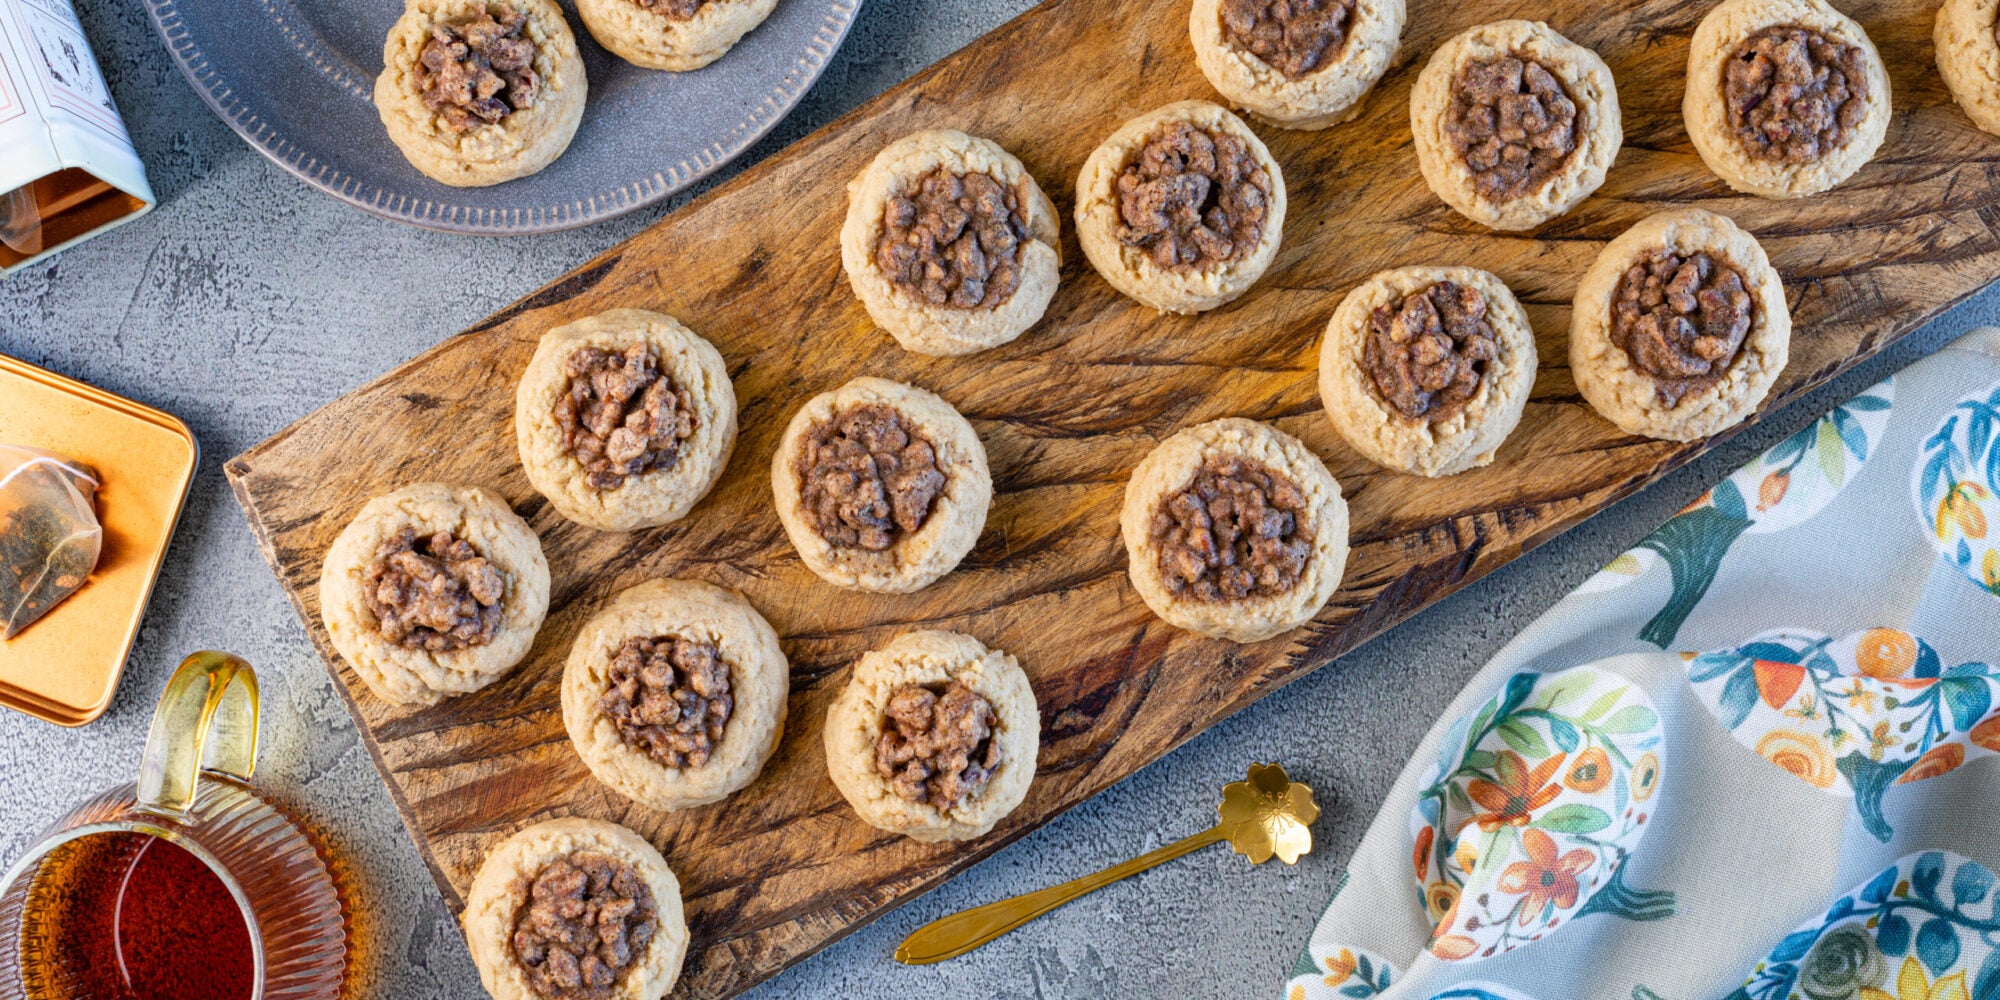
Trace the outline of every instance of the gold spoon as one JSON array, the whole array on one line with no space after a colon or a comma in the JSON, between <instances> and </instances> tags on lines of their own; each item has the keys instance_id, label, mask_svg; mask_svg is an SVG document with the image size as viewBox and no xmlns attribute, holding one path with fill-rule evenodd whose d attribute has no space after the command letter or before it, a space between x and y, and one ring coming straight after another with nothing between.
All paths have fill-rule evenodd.
<instances>
[{"instance_id":1,"label":"gold spoon","mask_svg":"<svg viewBox=\"0 0 2000 1000\"><path fill-rule=\"evenodd\" d=\"M957 913L929 923L906 938L893 955L900 963L916 965L936 963L962 955L1078 897L1211 844L1226 840L1253 864L1261 864L1275 855L1289 866L1312 848L1309 825L1320 816L1309 786L1291 782L1281 765L1251 764L1245 781L1228 783L1218 806L1219 821L1214 827L1083 878Z\"/></svg>"}]
</instances>

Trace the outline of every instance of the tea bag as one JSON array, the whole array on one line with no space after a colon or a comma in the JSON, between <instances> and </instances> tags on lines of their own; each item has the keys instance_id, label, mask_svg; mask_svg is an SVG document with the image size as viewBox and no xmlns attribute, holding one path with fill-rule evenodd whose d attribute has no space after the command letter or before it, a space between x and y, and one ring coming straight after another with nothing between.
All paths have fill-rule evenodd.
<instances>
[{"instance_id":1,"label":"tea bag","mask_svg":"<svg viewBox=\"0 0 2000 1000\"><path fill-rule=\"evenodd\" d=\"M0 638L10 638L83 586L100 555L103 531L94 508L94 496L101 483L93 470L68 458L38 449L0 444Z\"/></svg>"}]
</instances>

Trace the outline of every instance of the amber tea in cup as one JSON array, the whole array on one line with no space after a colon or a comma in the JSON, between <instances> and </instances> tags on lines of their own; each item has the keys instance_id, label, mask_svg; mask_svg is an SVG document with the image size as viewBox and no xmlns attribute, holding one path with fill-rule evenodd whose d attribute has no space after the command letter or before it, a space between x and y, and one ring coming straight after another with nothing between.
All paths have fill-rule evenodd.
<instances>
[{"instance_id":1,"label":"amber tea in cup","mask_svg":"<svg viewBox=\"0 0 2000 1000\"><path fill-rule=\"evenodd\" d=\"M258 712L254 672L242 660L217 652L191 655L170 680L153 721L139 781L109 790L77 806L51 826L0 881L0 1000L334 1000L340 996L347 954L346 917L326 863L300 826L256 792L247 780L254 764Z\"/></svg>"}]
</instances>

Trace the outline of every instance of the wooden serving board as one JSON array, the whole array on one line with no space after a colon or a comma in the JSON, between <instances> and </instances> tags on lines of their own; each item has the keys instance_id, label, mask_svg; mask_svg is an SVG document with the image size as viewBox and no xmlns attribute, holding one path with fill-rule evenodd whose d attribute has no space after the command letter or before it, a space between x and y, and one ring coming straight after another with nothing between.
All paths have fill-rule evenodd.
<instances>
[{"instance_id":1,"label":"wooden serving board","mask_svg":"<svg viewBox=\"0 0 2000 1000\"><path fill-rule=\"evenodd\" d=\"M762 980L978 860L1247 705L1683 463L1703 449L1624 436L1582 403L1565 364L1569 298L1600 246L1645 215L1675 204L1725 212L1758 235L1784 277L1795 320L1791 363L1766 409L1782 405L2000 276L1995 140L1975 130L1950 101L1932 66L1932 0L1844 0L1879 45L1893 80L1896 117L1877 160L1832 194L1788 203L1732 195L1694 156L1678 113L1688 37L1707 2L1415 3L1399 60L1356 121L1320 133L1258 128L1283 166L1290 204L1282 250L1257 288L1232 305L1198 318L1162 317L1117 295L1087 267L1068 228L1074 177L1091 149L1125 119L1177 98L1212 97L1186 41L1187 0L1051 0L559 280L232 460L227 472L266 552L334 676L447 901L458 906L487 848L527 822L573 813L624 822L660 845L683 883L694 940L678 996L726 997ZM669 574L740 588L784 636L793 671L790 721L779 751L756 783L722 804L670 815L631 806L592 780L566 740L557 698L561 663L580 624L621 588ZM1323 456L1353 504L1353 549L1342 586L1315 623L1277 639L1241 647L1180 633L1153 618L1128 584L1117 522L1124 481L1145 452L1178 428L1230 414L1272 421ZM323 551L368 497L422 479L487 485L507 496L542 536L554 577L549 617L527 661L488 690L426 709L396 709L371 696L328 643L315 590ZM633 535L601 534L564 521L531 489L518 465L511 422L515 381L545 329L620 305L671 312L714 342L728 361L741 403L742 431L726 477L686 521ZM1063 285L1044 322L1014 344L964 359L931 359L904 352L871 324L845 282L836 245L847 183L887 141L935 125L995 138L1027 162L1065 218ZM1381 472L1345 447L1318 406L1315 362L1323 326L1342 295L1374 270L1414 263L1468 263L1497 272L1522 299L1538 332L1542 367L1523 421L1493 466L1439 481ZM768 460L786 420L807 397L867 373L937 390L970 418L988 448L997 492L981 542L954 574L913 596L858 596L820 582L794 555L772 510ZM857 654L917 626L960 629L1017 655L1033 679L1045 726L1037 779L1025 803L992 834L973 843L921 845L861 824L826 777L819 729ZM1627 141L1601 192L1534 235L1491 234L1446 209L1419 178L1406 113L1411 79L1439 42L1474 23L1537 16L1606 57L1620 85Z\"/></svg>"}]
</instances>

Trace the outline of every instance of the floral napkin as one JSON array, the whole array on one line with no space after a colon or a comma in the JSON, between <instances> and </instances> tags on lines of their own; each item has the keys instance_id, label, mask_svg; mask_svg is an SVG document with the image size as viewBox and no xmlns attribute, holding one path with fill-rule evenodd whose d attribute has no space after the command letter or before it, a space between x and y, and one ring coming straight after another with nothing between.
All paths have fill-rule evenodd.
<instances>
[{"instance_id":1,"label":"floral napkin","mask_svg":"<svg viewBox=\"0 0 2000 1000\"><path fill-rule=\"evenodd\" d=\"M2000 1000L2000 545L2000 330L1979 330L1845 403L1736 472L1563 600L1501 650L1447 710L1394 785L1281 994L1287 1000L1383 997L1414 1000Z\"/></svg>"}]
</instances>

